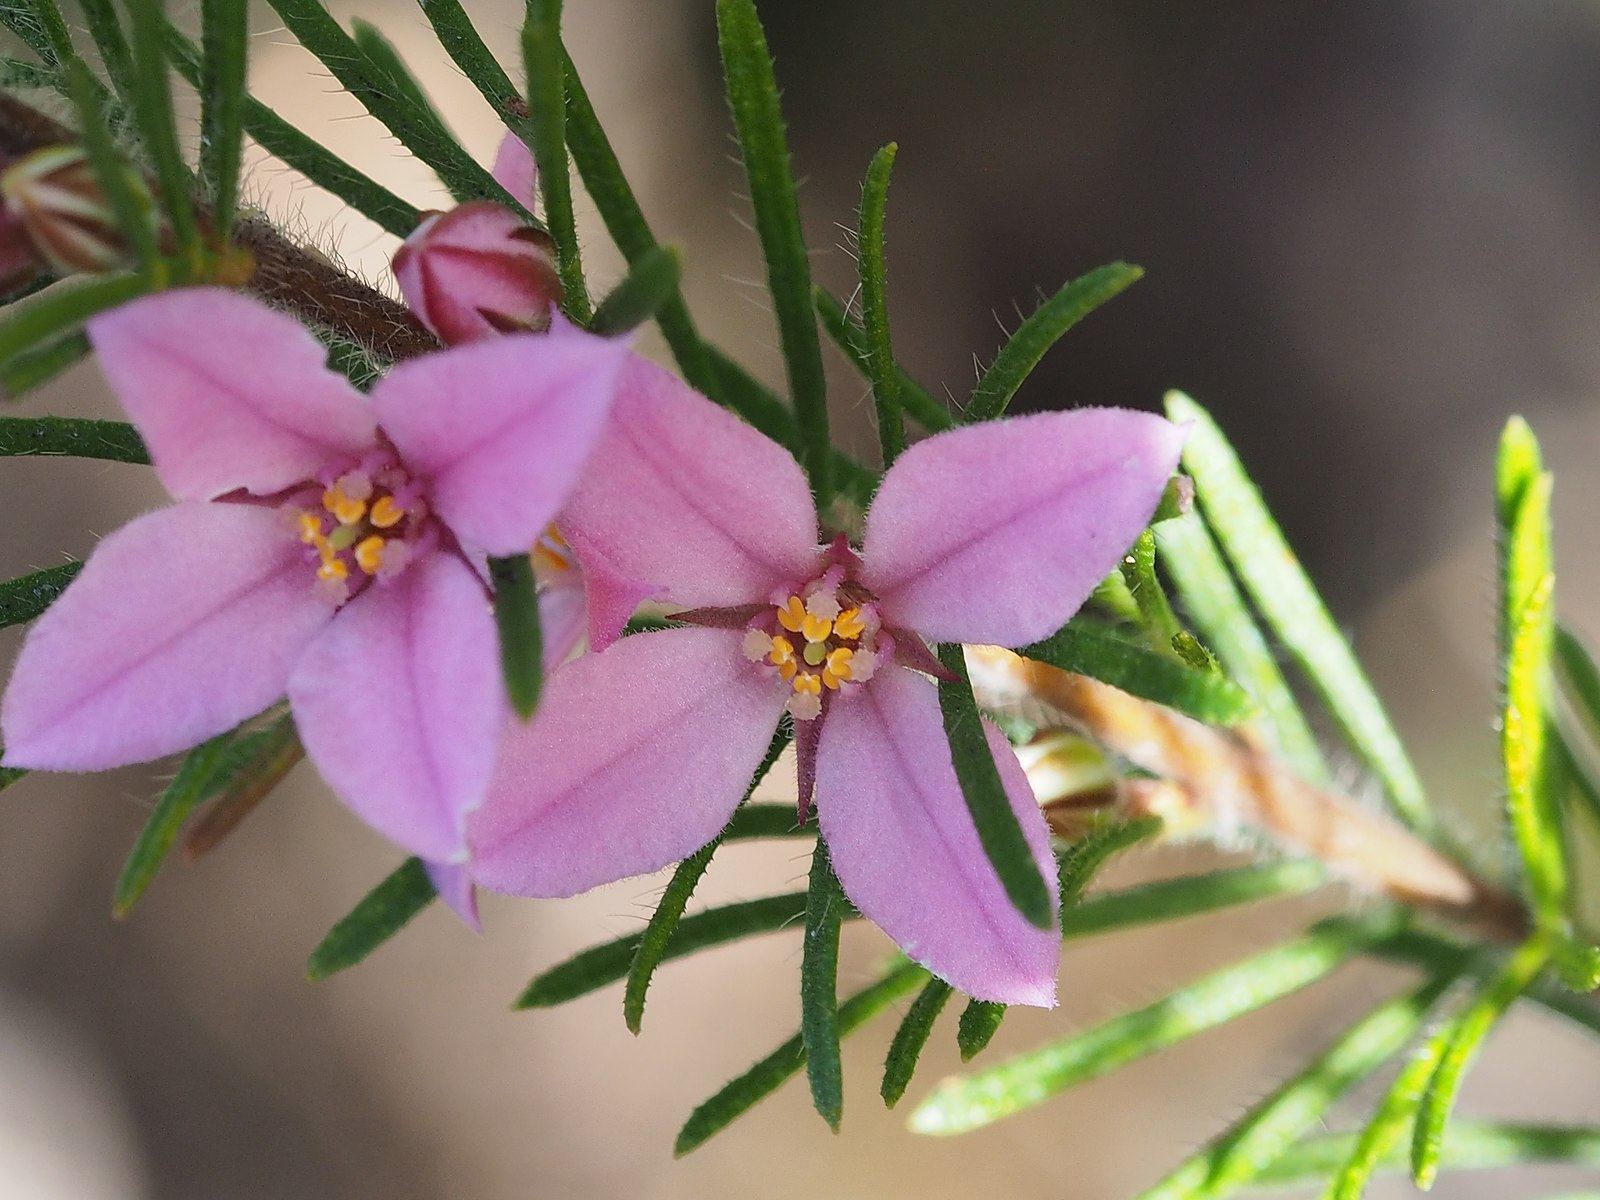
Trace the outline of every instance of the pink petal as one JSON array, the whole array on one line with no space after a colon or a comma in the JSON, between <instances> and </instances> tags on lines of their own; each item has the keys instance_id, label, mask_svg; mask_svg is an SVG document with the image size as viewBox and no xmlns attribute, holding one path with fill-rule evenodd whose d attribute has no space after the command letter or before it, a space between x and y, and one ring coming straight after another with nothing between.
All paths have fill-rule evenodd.
<instances>
[{"instance_id":1,"label":"pink petal","mask_svg":"<svg viewBox=\"0 0 1600 1200\"><path fill-rule=\"evenodd\" d=\"M819 572L816 515L803 473L787 451L651 362L635 357L625 371L613 419L563 517L562 528L587 568L601 563L612 577L634 581L669 602L686 607L719 606L765 601L775 589L796 587Z\"/></svg>"},{"instance_id":2,"label":"pink petal","mask_svg":"<svg viewBox=\"0 0 1600 1200\"><path fill-rule=\"evenodd\" d=\"M81 574L29 632L0 709L7 765L50 770L97 770L147 760L191 746L236 725L279 699L297 659L330 618L335 604L320 588L281 512L245 505L184 503L139 517L101 542Z\"/></svg>"},{"instance_id":3,"label":"pink petal","mask_svg":"<svg viewBox=\"0 0 1600 1200\"><path fill-rule=\"evenodd\" d=\"M484 588L469 568L451 555L436 552L413 564L389 584L376 583L352 601L308 650L289 681L288 692L306 751L336 795L368 824L413 853L432 860L457 863L464 858L466 816L484 801L507 709L499 666L496 632Z\"/></svg>"},{"instance_id":4,"label":"pink petal","mask_svg":"<svg viewBox=\"0 0 1600 1200\"><path fill-rule=\"evenodd\" d=\"M889 670L854 692L837 696L827 717L817 755L816 801L820 827L846 895L911 957L964 992L984 1000L1053 1007L1060 933L1033 927L1010 903L982 848L955 775L943 729L935 686L905 670ZM1005 787L1054 899L1056 873L1044 820L1015 755L1000 732L989 726L986 730Z\"/></svg>"},{"instance_id":5,"label":"pink petal","mask_svg":"<svg viewBox=\"0 0 1600 1200\"><path fill-rule=\"evenodd\" d=\"M513 133L507 132L499 144L491 173L493 177L515 199L531 211L534 207L537 175L536 163L531 152L523 140Z\"/></svg>"},{"instance_id":6,"label":"pink petal","mask_svg":"<svg viewBox=\"0 0 1600 1200\"><path fill-rule=\"evenodd\" d=\"M572 487L604 425L628 351L623 343L593 336L552 338L542 335L516 334L423 356L395 367L373 392L373 404L381 425L411 469L425 480L431 505L465 543L494 556L527 552L548 524Z\"/></svg>"},{"instance_id":7,"label":"pink petal","mask_svg":"<svg viewBox=\"0 0 1600 1200\"><path fill-rule=\"evenodd\" d=\"M591 651L598 652L607 649L620 637L628 621L643 602L653 595L654 589L615 574L607 564L592 556L583 567L585 582L587 613L587 631Z\"/></svg>"},{"instance_id":8,"label":"pink petal","mask_svg":"<svg viewBox=\"0 0 1600 1200\"><path fill-rule=\"evenodd\" d=\"M469 833L472 872L481 885L512 894L549 897L568 896L614 880L658 869L698 849L723 828L750 783L786 701L788 689L775 675L745 660L739 633L722 630L677 629L626 637L604 653L582 656L552 675L532 725L514 728L507 739L487 804L474 816Z\"/></svg>"},{"instance_id":9,"label":"pink petal","mask_svg":"<svg viewBox=\"0 0 1600 1200\"><path fill-rule=\"evenodd\" d=\"M375 425L368 404L343 376L326 368L326 350L297 321L244 296L218 288L179 289L143 298L92 319L87 326L105 375L148 446L157 472L168 491L182 499L207 499L241 488L265 496L314 477L322 468L356 459L373 445Z\"/></svg>"},{"instance_id":10,"label":"pink petal","mask_svg":"<svg viewBox=\"0 0 1600 1200\"><path fill-rule=\"evenodd\" d=\"M868 514L863 552L865 584L878 594L886 622L916 631L931 641L1024 645L1053 633L1077 610L1146 526L1178 461L1185 431L1158 416L1119 409L1094 408L1019 417L969 426L930 437L904 453L886 475Z\"/></svg>"},{"instance_id":11,"label":"pink petal","mask_svg":"<svg viewBox=\"0 0 1600 1200\"><path fill-rule=\"evenodd\" d=\"M482 928L478 908L476 887L465 865L442 863L425 859L424 864L428 877L440 899L470 928L481 934Z\"/></svg>"}]
</instances>

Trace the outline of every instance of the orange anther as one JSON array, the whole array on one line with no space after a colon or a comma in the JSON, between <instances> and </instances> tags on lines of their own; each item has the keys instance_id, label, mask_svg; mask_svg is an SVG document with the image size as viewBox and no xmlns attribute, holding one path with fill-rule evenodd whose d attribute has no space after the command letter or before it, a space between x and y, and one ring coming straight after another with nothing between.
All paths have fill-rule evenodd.
<instances>
[{"instance_id":1,"label":"orange anther","mask_svg":"<svg viewBox=\"0 0 1600 1200\"><path fill-rule=\"evenodd\" d=\"M383 495L372 504L368 520L375 528L382 529L391 528L403 520L406 514L404 509L389 495Z\"/></svg>"},{"instance_id":2,"label":"orange anther","mask_svg":"<svg viewBox=\"0 0 1600 1200\"><path fill-rule=\"evenodd\" d=\"M386 543L384 538L374 534L362 540L354 549L354 556L359 566L367 575L376 575L380 568Z\"/></svg>"},{"instance_id":3,"label":"orange anther","mask_svg":"<svg viewBox=\"0 0 1600 1200\"><path fill-rule=\"evenodd\" d=\"M798 596L791 596L784 605L778 608L777 613L778 621L783 627L791 632L797 633L801 632L807 616L804 604Z\"/></svg>"}]
</instances>

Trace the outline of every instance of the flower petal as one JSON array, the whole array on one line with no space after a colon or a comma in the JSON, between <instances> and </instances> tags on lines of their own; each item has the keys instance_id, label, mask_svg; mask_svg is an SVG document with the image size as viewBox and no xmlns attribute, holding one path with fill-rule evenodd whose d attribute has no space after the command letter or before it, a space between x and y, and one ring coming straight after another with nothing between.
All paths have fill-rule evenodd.
<instances>
[{"instance_id":1,"label":"flower petal","mask_svg":"<svg viewBox=\"0 0 1600 1200\"><path fill-rule=\"evenodd\" d=\"M567 660L582 640L586 631L586 590L581 572L572 570L570 579L541 587L538 593L543 669L547 674Z\"/></svg>"},{"instance_id":2,"label":"flower petal","mask_svg":"<svg viewBox=\"0 0 1600 1200\"><path fill-rule=\"evenodd\" d=\"M787 451L648 360L633 358L624 374L614 416L562 520L562 528L588 569L592 559L604 563L614 577L635 580L661 598L684 607L721 606L763 601L776 589L801 584L818 572L816 513L800 466Z\"/></svg>"},{"instance_id":3,"label":"flower petal","mask_svg":"<svg viewBox=\"0 0 1600 1200\"><path fill-rule=\"evenodd\" d=\"M439 897L469 928L481 934L482 926L478 909L476 886L466 866L462 864L451 864L425 860L424 866L430 881Z\"/></svg>"},{"instance_id":4,"label":"flower petal","mask_svg":"<svg viewBox=\"0 0 1600 1200\"><path fill-rule=\"evenodd\" d=\"M244 296L218 288L180 289L142 298L92 319L87 328L104 373L148 446L158 475L171 494L183 499L209 499L240 488L265 496L316 476L321 469L357 458L373 446L375 425L368 403L343 376L326 368L326 350L297 321Z\"/></svg>"},{"instance_id":5,"label":"flower petal","mask_svg":"<svg viewBox=\"0 0 1600 1200\"><path fill-rule=\"evenodd\" d=\"M1185 430L1155 415L1119 409L1093 408L1012 418L965 427L931 437L907 450L887 473L868 514L864 544L864 582L878 595L886 618L933 641L987 643L1015 647L1043 638L1063 625L1122 556L1148 522L1177 463Z\"/></svg>"},{"instance_id":6,"label":"flower petal","mask_svg":"<svg viewBox=\"0 0 1600 1200\"><path fill-rule=\"evenodd\" d=\"M909 671L889 670L855 692L835 697L821 735L816 764L816 802L819 823L844 890L861 912L879 925L908 955L970 996L1011 1004L1054 1006L1054 981L1059 955L1059 933L1034 927L1011 904L982 847L956 777L944 733L935 686ZM997 729L985 728L1006 790L1054 898L1057 874L1044 821L1014 752Z\"/></svg>"},{"instance_id":7,"label":"flower petal","mask_svg":"<svg viewBox=\"0 0 1600 1200\"><path fill-rule=\"evenodd\" d=\"M531 211L535 205L537 173L535 160L527 145L515 133L507 132L499 144L491 173L494 179L515 199Z\"/></svg>"},{"instance_id":8,"label":"flower petal","mask_svg":"<svg viewBox=\"0 0 1600 1200\"><path fill-rule=\"evenodd\" d=\"M337 796L367 823L409 851L430 860L459 863L465 855L465 817L484 800L507 710L500 674L496 633L484 587L466 565L451 555L436 552L413 564L387 585L376 583L350 603L309 649L289 680L288 692L307 753Z\"/></svg>"},{"instance_id":9,"label":"flower petal","mask_svg":"<svg viewBox=\"0 0 1600 1200\"><path fill-rule=\"evenodd\" d=\"M481 885L511 894L551 897L571 895L614 880L658 869L695 851L722 830L751 781L781 714L788 690L781 680L744 659L738 632L706 629L675 629L626 637L605 652L577 659L552 675L532 725L515 728L507 738L488 801L470 825L471 871Z\"/></svg>"},{"instance_id":10,"label":"flower petal","mask_svg":"<svg viewBox=\"0 0 1600 1200\"><path fill-rule=\"evenodd\" d=\"M281 696L295 662L333 613L334 601L320 588L299 544L277 510L244 505L184 503L139 517L101 542L81 574L29 632L0 709L7 765L50 770L98 770L155 758L197 744L264 710Z\"/></svg>"},{"instance_id":11,"label":"flower petal","mask_svg":"<svg viewBox=\"0 0 1600 1200\"><path fill-rule=\"evenodd\" d=\"M373 405L382 426L410 468L427 482L430 504L466 544L493 555L525 554L544 530L571 489L605 423L628 350L622 342L577 333L559 338L519 333L423 356L395 367L373 392Z\"/></svg>"}]
</instances>

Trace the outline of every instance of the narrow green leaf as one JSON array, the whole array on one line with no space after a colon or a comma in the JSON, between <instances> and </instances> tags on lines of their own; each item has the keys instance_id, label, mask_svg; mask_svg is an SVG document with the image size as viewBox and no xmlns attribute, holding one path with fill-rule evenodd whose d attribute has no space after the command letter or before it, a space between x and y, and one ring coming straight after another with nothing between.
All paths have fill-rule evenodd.
<instances>
[{"instance_id":1,"label":"narrow green leaf","mask_svg":"<svg viewBox=\"0 0 1600 1200\"><path fill-rule=\"evenodd\" d=\"M521 137L526 134L526 105L509 76L477 32L458 0L418 0L419 6L430 23L440 44L466 77L475 85L507 128Z\"/></svg>"},{"instance_id":2,"label":"narrow green leaf","mask_svg":"<svg viewBox=\"0 0 1600 1200\"><path fill-rule=\"evenodd\" d=\"M526 74L531 148L538 166L538 181L550 234L556 246L557 269L563 284L562 310L578 324L586 325L591 314L574 215L566 140L566 104L564 92L563 52L560 34L561 0L526 0L522 44Z\"/></svg>"},{"instance_id":3,"label":"narrow green leaf","mask_svg":"<svg viewBox=\"0 0 1600 1200\"><path fill-rule=\"evenodd\" d=\"M0 629L33 620L47 609L82 569L82 562L69 562L58 566L44 569L0 584Z\"/></svg>"},{"instance_id":4,"label":"narrow green leaf","mask_svg":"<svg viewBox=\"0 0 1600 1200\"><path fill-rule=\"evenodd\" d=\"M58 68L4 56L0 56L0 86L16 89L38 88L43 89L52 89L65 93L66 87L65 80ZM0 16L0 24L5 19Z\"/></svg>"},{"instance_id":5,"label":"narrow green leaf","mask_svg":"<svg viewBox=\"0 0 1600 1200\"><path fill-rule=\"evenodd\" d=\"M1557 624L1554 636L1554 660L1558 680L1564 692L1571 700L1576 713L1583 721L1591 739L1600 743L1600 669L1582 639L1568 627Z\"/></svg>"},{"instance_id":6,"label":"narrow green leaf","mask_svg":"<svg viewBox=\"0 0 1600 1200\"><path fill-rule=\"evenodd\" d=\"M177 136L175 115L163 44L165 27L164 0L127 0L131 31L135 93L133 105L144 148L149 155L161 200L160 209L170 224L180 250L192 251L200 246L199 232L190 196L191 174L182 156Z\"/></svg>"},{"instance_id":7,"label":"narrow green leaf","mask_svg":"<svg viewBox=\"0 0 1600 1200\"><path fill-rule=\"evenodd\" d=\"M333 927L309 956L307 970L308 980L320 981L360 962L401 929L436 897L436 893L421 859L412 856L387 877Z\"/></svg>"},{"instance_id":8,"label":"narrow green leaf","mask_svg":"<svg viewBox=\"0 0 1600 1200\"><path fill-rule=\"evenodd\" d=\"M851 318L844 305L819 285L813 292L813 303L823 328L852 365L869 383L873 381L875 367L866 332L862 326ZM896 364L894 368L897 391L905 413L928 431L935 432L954 427L957 422L945 404Z\"/></svg>"},{"instance_id":9,"label":"narrow green leaf","mask_svg":"<svg viewBox=\"0 0 1600 1200\"><path fill-rule=\"evenodd\" d=\"M802 826L798 823L796 806L791 803L773 803L745 804L736 811L722 837L723 842L781 837L815 837L815 825Z\"/></svg>"},{"instance_id":10,"label":"narrow green leaf","mask_svg":"<svg viewBox=\"0 0 1600 1200\"><path fill-rule=\"evenodd\" d=\"M1440 1167L1447 1170L1496 1169L1540 1162L1561 1163L1600 1167L1600 1130L1581 1127L1465 1121L1451 1123L1441 1149ZM1256 1183L1277 1188L1301 1187L1319 1182L1349 1156L1357 1135L1340 1132L1302 1140L1264 1168ZM1393 1170L1406 1166L1403 1157L1391 1154L1378 1164L1380 1169Z\"/></svg>"},{"instance_id":11,"label":"narrow green leaf","mask_svg":"<svg viewBox=\"0 0 1600 1200\"><path fill-rule=\"evenodd\" d=\"M126 242L129 254L137 264L148 271L157 263L159 256L155 216L149 195L107 130L97 96L98 83L80 60L73 58L64 67L68 93L77 111L80 136L100 187L116 218L118 228ZM29 345L0 353L0 361L6 360Z\"/></svg>"},{"instance_id":12,"label":"narrow green leaf","mask_svg":"<svg viewBox=\"0 0 1600 1200\"><path fill-rule=\"evenodd\" d=\"M542 228L518 199L513 197L447 133L442 131L436 119L378 78L367 56L318 0L268 0L288 29L334 76L336 80L365 106L407 149L432 170L457 202L485 198L513 207L530 223Z\"/></svg>"},{"instance_id":13,"label":"narrow green leaf","mask_svg":"<svg viewBox=\"0 0 1600 1200\"><path fill-rule=\"evenodd\" d=\"M1187 616L1216 653L1230 676L1241 684L1258 706L1277 750L1302 777L1313 783L1326 783L1331 776L1309 726L1255 620L1198 511L1158 525L1154 531L1164 566L1175 582Z\"/></svg>"},{"instance_id":14,"label":"narrow green leaf","mask_svg":"<svg viewBox=\"0 0 1600 1200\"><path fill-rule=\"evenodd\" d=\"M1539 444L1525 420L1515 416L1506 423L1497 451L1495 484L1497 548L1500 572L1500 660L1506 659L1520 606L1543 575L1552 570L1549 522L1549 473L1544 470Z\"/></svg>"},{"instance_id":15,"label":"narrow green leaf","mask_svg":"<svg viewBox=\"0 0 1600 1200\"><path fill-rule=\"evenodd\" d=\"M421 218L417 209L294 127L254 97L245 96L242 116L243 128L263 149L372 220L387 232L402 239L411 233ZM191 85L200 86L200 52L190 40L169 23L166 29L166 49L176 69Z\"/></svg>"},{"instance_id":16,"label":"narrow green leaf","mask_svg":"<svg viewBox=\"0 0 1600 1200\"><path fill-rule=\"evenodd\" d=\"M285 713L263 726L240 735L228 746L207 787L208 798L215 797L209 808L194 821L184 838L183 853L186 861L193 861L219 843L282 782L305 755L291 714Z\"/></svg>"},{"instance_id":17,"label":"narrow green leaf","mask_svg":"<svg viewBox=\"0 0 1600 1200\"><path fill-rule=\"evenodd\" d=\"M537 705L542 682L542 638L534 573L529 555L489 558L489 573L494 592L494 609L499 638L503 676L513 708L525 720L531 717Z\"/></svg>"},{"instance_id":18,"label":"narrow green leaf","mask_svg":"<svg viewBox=\"0 0 1600 1200\"><path fill-rule=\"evenodd\" d=\"M1062 911L1066 913L1076 906L1095 875L1111 857L1159 834L1163 827L1163 820L1156 815L1128 821L1113 821L1100 826L1069 845L1059 856L1058 876Z\"/></svg>"},{"instance_id":19,"label":"narrow green leaf","mask_svg":"<svg viewBox=\"0 0 1600 1200\"><path fill-rule=\"evenodd\" d=\"M1099 680L1139 697L1165 705L1209 724L1232 725L1254 714L1255 708L1250 696L1219 672L1194 669L1174 659L1153 653L1118 637L1081 624L1069 624L1050 637L1016 651L1019 655Z\"/></svg>"},{"instance_id":20,"label":"narrow green leaf","mask_svg":"<svg viewBox=\"0 0 1600 1200\"><path fill-rule=\"evenodd\" d=\"M963 1062L969 1061L986 1048L1000 1028L1008 1006L998 1002L971 999L964 1010L958 1024L957 1045Z\"/></svg>"},{"instance_id":21,"label":"narrow green leaf","mask_svg":"<svg viewBox=\"0 0 1600 1200\"><path fill-rule=\"evenodd\" d=\"M0 365L0 401L16 400L51 381L89 355L91 349L87 336L77 331L20 354Z\"/></svg>"},{"instance_id":22,"label":"narrow green leaf","mask_svg":"<svg viewBox=\"0 0 1600 1200\"><path fill-rule=\"evenodd\" d=\"M1062 914L1063 938L1079 938L1155 922L1185 918L1255 901L1310 892L1327 882L1327 875L1319 863L1308 859L1289 859L1150 883L1126 889L1089 896Z\"/></svg>"},{"instance_id":23,"label":"narrow green leaf","mask_svg":"<svg viewBox=\"0 0 1600 1200\"><path fill-rule=\"evenodd\" d=\"M1154 534L1148 528L1137 538L1120 565L1121 572L1138 609L1142 623L1160 652L1170 656L1173 641L1183 633L1156 573L1156 544Z\"/></svg>"},{"instance_id":24,"label":"narrow green leaf","mask_svg":"<svg viewBox=\"0 0 1600 1200\"><path fill-rule=\"evenodd\" d=\"M55 0L20 0L0 7L0 22L23 41L48 67L59 67L77 57L68 31Z\"/></svg>"},{"instance_id":25,"label":"narrow green leaf","mask_svg":"<svg viewBox=\"0 0 1600 1200\"><path fill-rule=\"evenodd\" d=\"M1143 269L1120 261L1090 271L1066 284L1024 321L1001 348L991 366L981 375L961 420L967 422L989 420L1001 416L1032 370L1061 336L1088 315L1142 277Z\"/></svg>"},{"instance_id":26,"label":"narrow green leaf","mask_svg":"<svg viewBox=\"0 0 1600 1200\"><path fill-rule=\"evenodd\" d=\"M887 310L885 230L887 194L897 146L891 142L875 153L864 180L858 231L858 269L862 303L863 322L869 352L867 360L874 396L883 468L887 470L905 447L905 432Z\"/></svg>"},{"instance_id":27,"label":"narrow green leaf","mask_svg":"<svg viewBox=\"0 0 1600 1200\"><path fill-rule=\"evenodd\" d=\"M19 417L0 417L0 456L62 455L148 465L150 461L144 443L132 425L122 422L56 417L23 418Z\"/></svg>"},{"instance_id":28,"label":"narrow green leaf","mask_svg":"<svg viewBox=\"0 0 1600 1200\"><path fill-rule=\"evenodd\" d=\"M1026 919L1039 928L1050 928L1056 916L1046 884L1001 782L969 682L961 645L942 645L937 648L940 661L952 678L939 682L940 707L957 777L982 846L1011 902Z\"/></svg>"},{"instance_id":29,"label":"narrow green leaf","mask_svg":"<svg viewBox=\"0 0 1600 1200\"><path fill-rule=\"evenodd\" d=\"M923 1049L930 1036L935 1022L952 995L953 988L942 980L936 978L929 980L907 1011L894 1037L887 1055L880 1094L887 1108L893 1108L903 1096L910 1082Z\"/></svg>"},{"instance_id":30,"label":"narrow green leaf","mask_svg":"<svg viewBox=\"0 0 1600 1200\"><path fill-rule=\"evenodd\" d=\"M212 781L236 732L230 731L207 741L188 753L173 779L160 797L140 833L118 879L113 900L113 917L124 918L151 883L184 822L192 810L210 794Z\"/></svg>"},{"instance_id":31,"label":"narrow green leaf","mask_svg":"<svg viewBox=\"0 0 1600 1200\"><path fill-rule=\"evenodd\" d=\"M1167 413L1174 421L1193 421L1183 455L1184 468L1193 476L1201 505L1232 566L1277 638L1292 654L1359 755L1382 782L1399 815L1412 828L1426 833L1436 825L1419 779L1385 711L1350 648L1266 508L1253 482L1249 479L1230 445L1207 412L1186 395L1174 391L1167 395Z\"/></svg>"},{"instance_id":32,"label":"narrow green leaf","mask_svg":"<svg viewBox=\"0 0 1600 1200\"><path fill-rule=\"evenodd\" d=\"M0 791L4 790L30 773L27 769L17 768L0 767ZM3 747L0 747L0 752L3 752Z\"/></svg>"},{"instance_id":33,"label":"narrow green leaf","mask_svg":"<svg viewBox=\"0 0 1600 1200\"><path fill-rule=\"evenodd\" d=\"M1321 979L1394 929L1394 917L1376 920L1341 917L1320 922L1302 937L1215 973L1150 1005L975 1075L955 1078L943 1084L913 1113L908 1126L915 1132L940 1136L968 1132L1037 1105L1063 1091L1251 1012Z\"/></svg>"},{"instance_id":34,"label":"narrow green leaf","mask_svg":"<svg viewBox=\"0 0 1600 1200\"><path fill-rule=\"evenodd\" d=\"M1477 997L1436 1035L1440 1043L1437 1066L1422 1099L1412 1141L1411 1165L1414 1182L1423 1190L1430 1188L1438 1172L1445 1128L1464 1074L1486 1036L1515 1000L1524 993L1549 961L1550 945L1537 936L1522 946L1509 960L1502 971L1480 991Z\"/></svg>"},{"instance_id":35,"label":"narrow green leaf","mask_svg":"<svg viewBox=\"0 0 1600 1200\"><path fill-rule=\"evenodd\" d=\"M123 104L134 105L137 88L130 49L111 0L80 0L80 5L88 30L106 68L106 72Z\"/></svg>"},{"instance_id":36,"label":"narrow green leaf","mask_svg":"<svg viewBox=\"0 0 1600 1200\"><path fill-rule=\"evenodd\" d=\"M631 264L628 274L597 306L588 324L589 331L604 336L613 336L627 332L653 318L677 295L682 265L682 253L675 247L654 247Z\"/></svg>"},{"instance_id":37,"label":"narrow green leaf","mask_svg":"<svg viewBox=\"0 0 1600 1200\"><path fill-rule=\"evenodd\" d=\"M674 1151L677 1158L691 1152L782 1085L806 1064L806 1052L802 1037L798 1033L694 1110L677 1136ZM930 977L926 970L912 963L903 963L881 979L851 996L839 1007L837 1024L840 1037L845 1036L900 998L926 983Z\"/></svg>"},{"instance_id":38,"label":"narrow green leaf","mask_svg":"<svg viewBox=\"0 0 1600 1200\"><path fill-rule=\"evenodd\" d=\"M247 83L248 4L243 0L201 0L202 56L200 76L201 122L200 166L202 181L212 199L212 215L217 241L227 243L235 216L242 156L243 122Z\"/></svg>"},{"instance_id":39,"label":"narrow green leaf","mask_svg":"<svg viewBox=\"0 0 1600 1200\"><path fill-rule=\"evenodd\" d=\"M753 0L717 0L717 24L728 100L734 119L767 271L800 438L799 457L809 477L819 511L826 511L833 494L826 389L817 330L812 314L810 269L771 57Z\"/></svg>"},{"instance_id":40,"label":"narrow green leaf","mask_svg":"<svg viewBox=\"0 0 1600 1200\"><path fill-rule=\"evenodd\" d=\"M832 869L826 842L818 838L813 848L801 968L801 1030L813 1106L836 1133L842 1117L842 1067L840 1059L837 987L837 970L841 925L847 902Z\"/></svg>"},{"instance_id":41,"label":"narrow green leaf","mask_svg":"<svg viewBox=\"0 0 1600 1200\"><path fill-rule=\"evenodd\" d=\"M1563 937L1568 930L1566 852L1560 818L1548 781L1545 693L1548 677L1554 577L1547 572L1519 606L1511 632L1508 658L1505 665L1505 705L1502 724L1502 745L1507 785L1506 810L1521 857L1523 876L1537 927Z\"/></svg>"},{"instance_id":42,"label":"narrow green leaf","mask_svg":"<svg viewBox=\"0 0 1600 1200\"><path fill-rule=\"evenodd\" d=\"M148 290L147 282L131 273L99 276L87 276L61 282L24 302L6 308L0 316L0 362L9 361L26 352L77 329L90 317L135 298Z\"/></svg>"},{"instance_id":43,"label":"narrow green leaf","mask_svg":"<svg viewBox=\"0 0 1600 1200\"><path fill-rule=\"evenodd\" d=\"M683 916L687 903L720 844L731 837L751 835L734 835L731 828L679 864L639 939L638 947L629 965L623 1003L625 1024L636 1036L640 1031L647 993L654 974ZM748 797L762 781L792 739L791 730L786 722L774 735L763 761L758 765L735 817L748 810ZM788 805L764 805L758 807L777 809L793 826L796 811ZM748 827L760 821L746 821Z\"/></svg>"},{"instance_id":44,"label":"narrow green leaf","mask_svg":"<svg viewBox=\"0 0 1600 1200\"><path fill-rule=\"evenodd\" d=\"M414 112L418 120L428 121L441 136L453 136L444 120L396 48L373 24L355 17L350 24L352 41L365 56L369 73L374 82Z\"/></svg>"}]
</instances>

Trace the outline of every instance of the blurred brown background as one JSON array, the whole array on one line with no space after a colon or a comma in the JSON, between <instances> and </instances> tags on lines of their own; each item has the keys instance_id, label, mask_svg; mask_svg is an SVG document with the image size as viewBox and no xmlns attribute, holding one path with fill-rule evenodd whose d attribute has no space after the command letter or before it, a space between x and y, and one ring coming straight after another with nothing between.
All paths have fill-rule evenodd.
<instances>
[{"instance_id":1,"label":"blurred brown background","mask_svg":"<svg viewBox=\"0 0 1600 1200\"><path fill-rule=\"evenodd\" d=\"M918 376L957 398L1039 292L1113 257L1141 263L1150 276L1067 338L1033 375L1021 404L1156 406L1164 388L1185 387L1219 414L1376 674L1437 798L1492 831L1490 463L1496 430L1511 410L1529 415L1556 468L1562 606L1569 620L1600 634L1591 518L1600 435L1600 153L1600 9L1591 4L1391 0L1355 4L816 0L761 5L779 66L818 277L848 291L858 178L878 144L901 144L890 204L890 281L897 354ZM616 989L552 1012L510 1015L506 1005L531 975L579 947L639 927L661 882L637 879L569 903L488 902L482 940L434 910L359 970L313 988L301 979L306 950L397 858L301 771L221 849L196 867L169 869L126 925L109 921L110 886L160 781L153 770L24 782L0 802L0 1195L39 1200L341 1198L1016 1196L1119 1200L1152 1181L1322 1045L1400 973L1363 969L991 1130L955 1142L914 1139L875 1097L889 1019L847 1043L847 1123L833 1138L794 1085L682 1163L670 1159L672 1136L691 1107L794 1030L798 936L785 934L667 967L637 1042L624 1031ZM690 301L711 334L774 380L779 359L717 77L712 5L704 0L573 0L566 17L572 51L659 235L687 248ZM1134 1005L1299 926L1313 906L1281 906L1068 948L1059 1012L1012 1014L990 1061ZM7 576L89 552L97 535L162 499L146 471L107 465L21 460L5 464L0 572ZM443 194L256 5L256 94L414 202L443 205ZM1595 1051L1552 1022L1521 1016L1497 1037L1466 1090L1470 1113L1600 1120ZM390 241L274 163L257 161L250 187L267 211L385 287ZM487 162L500 130L405 0L338 6L377 23L409 58L468 147ZM799 886L806 864L794 846L725 850L699 898L745 897ZM1444 1179L1433 1194L1456 1199L1544 1194L1586 1179L1574 1172ZM113 415L91 368L26 408ZM864 385L839 371L834 415L859 446L871 446ZM467 5L504 61L514 65L516 2ZM848 933L842 985L864 982L888 944L864 926ZM1203 866L1208 850L1150 852L1112 873L1120 881ZM904 1107L955 1066L951 1007ZM586 203L590 269L601 292L620 266Z\"/></svg>"}]
</instances>

